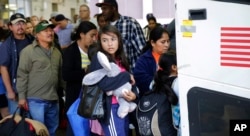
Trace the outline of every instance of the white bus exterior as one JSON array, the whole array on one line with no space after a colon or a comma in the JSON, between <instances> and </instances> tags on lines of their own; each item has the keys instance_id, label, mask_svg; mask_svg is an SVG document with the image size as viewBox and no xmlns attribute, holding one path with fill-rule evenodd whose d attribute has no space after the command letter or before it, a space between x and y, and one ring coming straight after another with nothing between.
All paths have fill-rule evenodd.
<instances>
[{"instance_id":1,"label":"white bus exterior","mask_svg":"<svg viewBox=\"0 0 250 136\"><path fill-rule=\"evenodd\" d=\"M177 60L178 70L180 97L181 127L181 132L182 136L229 136L230 120L239 119L250 120L250 14L250 0L176 0L176 14L175 19Z\"/></svg>"}]
</instances>

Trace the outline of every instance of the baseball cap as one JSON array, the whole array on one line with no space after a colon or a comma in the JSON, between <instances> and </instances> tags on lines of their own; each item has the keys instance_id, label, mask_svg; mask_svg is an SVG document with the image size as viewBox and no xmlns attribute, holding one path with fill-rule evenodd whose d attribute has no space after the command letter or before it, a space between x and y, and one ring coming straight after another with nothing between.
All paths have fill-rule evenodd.
<instances>
[{"instance_id":1,"label":"baseball cap","mask_svg":"<svg viewBox=\"0 0 250 136\"><path fill-rule=\"evenodd\" d=\"M148 20L154 17L155 16L151 13L148 13L146 16L147 20Z\"/></svg>"},{"instance_id":2,"label":"baseball cap","mask_svg":"<svg viewBox=\"0 0 250 136\"><path fill-rule=\"evenodd\" d=\"M54 12L50 14L50 18L49 21L51 21L51 19L56 17L59 13L55 12Z\"/></svg>"},{"instance_id":3,"label":"baseball cap","mask_svg":"<svg viewBox=\"0 0 250 136\"><path fill-rule=\"evenodd\" d=\"M55 17L55 21L70 20L63 15L63 14L59 14Z\"/></svg>"},{"instance_id":4,"label":"baseball cap","mask_svg":"<svg viewBox=\"0 0 250 136\"><path fill-rule=\"evenodd\" d=\"M49 27L54 28L55 26L55 25L47 23L48 22L42 21L38 23L35 27L35 33L38 33L44 30Z\"/></svg>"},{"instance_id":5,"label":"baseball cap","mask_svg":"<svg viewBox=\"0 0 250 136\"><path fill-rule=\"evenodd\" d=\"M118 7L118 5L116 1L117 0L105 0L101 3L96 3L97 8L98 7L103 7L101 6L106 5Z\"/></svg>"},{"instance_id":6,"label":"baseball cap","mask_svg":"<svg viewBox=\"0 0 250 136\"><path fill-rule=\"evenodd\" d=\"M26 20L23 14L19 13L17 13L13 14L10 18L10 22L13 24L17 23L18 21L22 21L26 22Z\"/></svg>"}]
</instances>

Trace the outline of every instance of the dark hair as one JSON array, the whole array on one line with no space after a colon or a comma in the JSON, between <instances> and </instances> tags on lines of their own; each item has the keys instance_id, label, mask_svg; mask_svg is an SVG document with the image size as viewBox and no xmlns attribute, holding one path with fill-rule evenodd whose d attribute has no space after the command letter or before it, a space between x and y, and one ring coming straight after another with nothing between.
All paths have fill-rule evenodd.
<instances>
[{"instance_id":1,"label":"dark hair","mask_svg":"<svg viewBox=\"0 0 250 136\"><path fill-rule=\"evenodd\" d=\"M101 12L100 14L96 14L96 17L98 23L100 19L102 16L103 16Z\"/></svg>"},{"instance_id":2,"label":"dark hair","mask_svg":"<svg viewBox=\"0 0 250 136\"><path fill-rule=\"evenodd\" d=\"M7 39L8 37L11 33L12 32L8 29L3 29L1 26L0 28L0 42L1 42Z\"/></svg>"},{"instance_id":3,"label":"dark hair","mask_svg":"<svg viewBox=\"0 0 250 136\"><path fill-rule=\"evenodd\" d=\"M157 23L156 19L153 15L152 17L150 17L147 19L148 23L151 19L152 20Z\"/></svg>"},{"instance_id":4,"label":"dark hair","mask_svg":"<svg viewBox=\"0 0 250 136\"><path fill-rule=\"evenodd\" d=\"M155 42L161 38L164 33L167 33L169 36L169 32L168 34L167 30L160 26L156 26L155 28L151 30L149 37L149 39L146 45L147 46L144 46L143 50L142 48L142 53L143 53L150 49L152 50L152 48L151 41Z\"/></svg>"},{"instance_id":5,"label":"dark hair","mask_svg":"<svg viewBox=\"0 0 250 136\"><path fill-rule=\"evenodd\" d=\"M177 65L176 54L175 52L169 51L171 52L163 53L160 57L159 62L158 64L160 68L156 73L154 77L154 82L153 91L158 92L158 93L163 92L167 95L168 99L171 104L175 105L178 103L178 99L177 95L176 95L171 87L172 81L170 76L172 69L172 65Z\"/></svg>"},{"instance_id":6,"label":"dark hair","mask_svg":"<svg viewBox=\"0 0 250 136\"><path fill-rule=\"evenodd\" d=\"M80 34L83 33L85 34L89 32L90 30L97 29L97 27L92 22L88 21L82 21L76 29L75 32L72 33L71 38L74 42L74 40L79 40L80 38Z\"/></svg>"},{"instance_id":7,"label":"dark hair","mask_svg":"<svg viewBox=\"0 0 250 136\"><path fill-rule=\"evenodd\" d=\"M91 62L92 57L96 54L98 47L99 46L97 42L92 43L91 45L89 45L87 53L89 59Z\"/></svg>"},{"instance_id":8,"label":"dark hair","mask_svg":"<svg viewBox=\"0 0 250 136\"><path fill-rule=\"evenodd\" d=\"M93 56L97 53L98 46L99 46L97 42L92 43L91 45L89 45L87 53L88 58L91 62ZM90 66L89 64L86 69L86 73L87 73L91 72L89 68Z\"/></svg>"},{"instance_id":9,"label":"dark hair","mask_svg":"<svg viewBox=\"0 0 250 136\"><path fill-rule=\"evenodd\" d=\"M124 52L122 38L120 33L116 27L111 25L106 25L108 26L104 26L99 32L98 37L98 41L101 42L101 38L102 34L108 34L108 36L111 32L112 33L116 35L117 35L118 39L118 49L115 53L115 59L117 59L121 61L121 65L128 71L130 71L129 64ZM112 61L116 61L105 51L104 51L100 43L99 49L100 48L99 50L108 56L109 60Z\"/></svg>"}]
</instances>

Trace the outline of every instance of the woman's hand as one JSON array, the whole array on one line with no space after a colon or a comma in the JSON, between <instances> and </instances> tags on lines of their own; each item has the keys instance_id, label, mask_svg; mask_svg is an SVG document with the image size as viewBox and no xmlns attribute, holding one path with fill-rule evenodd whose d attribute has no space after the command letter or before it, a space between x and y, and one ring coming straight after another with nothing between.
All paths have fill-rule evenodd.
<instances>
[{"instance_id":1,"label":"woman's hand","mask_svg":"<svg viewBox=\"0 0 250 136\"><path fill-rule=\"evenodd\" d=\"M126 99L128 101L132 101L136 99L136 96L134 92L130 91L124 91L123 95L124 99Z\"/></svg>"},{"instance_id":2,"label":"woman's hand","mask_svg":"<svg viewBox=\"0 0 250 136\"><path fill-rule=\"evenodd\" d=\"M130 74L130 82L133 86L135 84L135 80L132 74Z\"/></svg>"}]
</instances>

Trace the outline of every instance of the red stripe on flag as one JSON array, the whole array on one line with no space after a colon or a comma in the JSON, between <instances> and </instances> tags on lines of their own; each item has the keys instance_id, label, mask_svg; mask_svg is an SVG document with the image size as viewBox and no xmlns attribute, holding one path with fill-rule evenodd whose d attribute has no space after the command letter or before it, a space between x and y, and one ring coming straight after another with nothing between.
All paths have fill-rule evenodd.
<instances>
[{"instance_id":1,"label":"red stripe on flag","mask_svg":"<svg viewBox=\"0 0 250 136\"><path fill-rule=\"evenodd\" d=\"M225 42L238 43L250 43L250 40L246 40L232 39L221 39L221 42Z\"/></svg>"},{"instance_id":2,"label":"red stripe on flag","mask_svg":"<svg viewBox=\"0 0 250 136\"><path fill-rule=\"evenodd\" d=\"M225 63L221 62L221 66L227 66L240 67L245 67L250 68L250 64L244 64L230 63Z\"/></svg>"},{"instance_id":3,"label":"red stripe on flag","mask_svg":"<svg viewBox=\"0 0 250 136\"><path fill-rule=\"evenodd\" d=\"M221 51L221 54L225 54L238 55L250 55L250 52L246 52L232 51Z\"/></svg>"},{"instance_id":4,"label":"red stripe on flag","mask_svg":"<svg viewBox=\"0 0 250 136\"><path fill-rule=\"evenodd\" d=\"M220 54L221 54L220 58L221 62L221 66L240 67L250 68L250 27L221 27L221 39L220 37L221 46L220 44L221 49Z\"/></svg>"},{"instance_id":5,"label":"red stripe on flag","mask_svg":"<svg viewBox=\"0 0 250 136\"><path fill-rule=\"evenodd\" d=\"M250 63L250 58L243 58L229 57L221 57L221 60L228 60L241 61L249 61Z\"/></svg>"},{"instance_id":6,"label":"red stripe on flag","mask_svg":"<svg viewBox=\"0 0 250 136\"><path fill-rule=\"evenodd\" d=\"M221 33L221 36L228 36L241 37L249 37L250 39L250 34L234 33Z\"/></svg>"},{"instance_id":7,"label":"red stripe on flag","mask_svg":"<svg viewBox=\"0 0 250 136\"><path fill-rule=\"evenodd\" d=\"M223 45L225 44L221 45L221 48L234 49L250 49L250 46L234 45Z\"/></svg>"},{"instance_id":8,"label":"red stripe on flag","mask_svg":"<svg viewBox=\"0 0 250 136\"><path fill-rule=\"evenodd\" d=\"M250 31L250 27L221 27L221 30L224 31L224 30L231 31Z\"/></svg>"}]
</instances>

